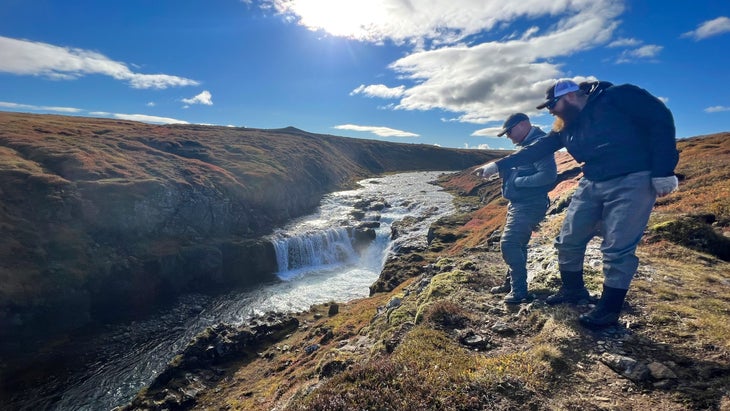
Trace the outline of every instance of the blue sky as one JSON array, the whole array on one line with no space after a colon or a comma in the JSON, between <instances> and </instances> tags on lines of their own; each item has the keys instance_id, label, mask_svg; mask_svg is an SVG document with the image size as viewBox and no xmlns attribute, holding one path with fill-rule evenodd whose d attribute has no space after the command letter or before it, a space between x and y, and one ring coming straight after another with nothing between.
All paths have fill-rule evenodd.
<instances>
[{"instance_id":1,"label":"blue sky","mask_svg":"<svg viewBox=\"0 0 730 411\"><path fill-rule=\"evenodd\" d=\"M558 78L597 79L639 85L663 100L673 112L679 138L730 130L730 0L667 1L663 0L528 0L512 1L462 0L250 0L173 1L163 0L4 0L0 10L0 110L128 119L157 123L189 123L260 128L296 127L311 132L410 143L435 144L446 147L513 148L508 139L495 137L507 115L518 110L527 113L537 125L549 130L553 117L536 110L548 85Z\"/></svg>"}]
</instances>

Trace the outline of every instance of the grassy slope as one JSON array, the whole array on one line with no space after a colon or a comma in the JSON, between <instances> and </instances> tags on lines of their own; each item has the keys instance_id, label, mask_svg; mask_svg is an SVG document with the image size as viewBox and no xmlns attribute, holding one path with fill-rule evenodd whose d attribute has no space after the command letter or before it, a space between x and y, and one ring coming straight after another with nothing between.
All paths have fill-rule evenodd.
<instances>
[{"instance_id":1,"label":"grassy slope","mask_svg":"<svg viewBox=\"0 0 730 411\"><path fill-rule=\"evenodd\" d=\"M488 288L500 282L505 268L498 253L483 244L490 231L499 227L505 206L495 193L496 182L485 186L465 173L445 184L463 195L457 200L474 211L450 218L431 247L443 251L424 253L419 276L408 280L390 293L382 293L341 306L339 314L327 318L325 306L300 315L302 329L254 358L232 364L199 395L192 409L287 410L341 410L360 409L413 410L534 409L639 410L730 409L730 325L730 263L665 239L661 234L639 245L641 264L627 300L622 326L603 332L589 332L577 325L577 316L589 308L566 306L550 307L538 302L520 307L503 306L500 296L489 295ZM677 172L683 175L679 191L659 201L653 219L659 223L689 215L714 214L716 232L728 231L728 174L730 170L730 135L725 133L680 141L681 159ZM554 257L549 252L563 214L550 215L533 238L533 249L546 253L531 263L535 275L530 288L543 297L558 286ZM607 366L607 354L626 355L645 365L659 363L670 369L678 378L647 377L631 379ZM587 285L598 292L602 279L599 264L586 268ZM551 197L558 198L573 187L577 177L570 175ZM566 159L561 159L563 171L575 166ZM480 194L486 203L478 204Z\"/></svg>"}]
</instances>

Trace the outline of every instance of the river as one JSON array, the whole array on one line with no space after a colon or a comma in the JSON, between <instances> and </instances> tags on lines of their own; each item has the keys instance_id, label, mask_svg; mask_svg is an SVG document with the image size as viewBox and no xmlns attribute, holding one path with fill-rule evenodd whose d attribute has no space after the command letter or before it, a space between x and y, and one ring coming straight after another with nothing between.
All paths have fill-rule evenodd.
<instances>
[{"instance_id":1,"label":"river","mask_svg":"<svg viewBox=\"0 0 730 411\"><path fill-rule=\"evenodd\" d=\"M255 316L268 312L297 312L307 310L311 305L333 301L343 302L367 296L371 285L378 277L389 254L401 246L425 246L427 230L434 221L453 212L452 197L432 183L442 172L413 172L363 180L357 189L332 193L324 197L317 211L275 231L270 238L276 247L280 281L245 290L238 290L214 297L203 295L185 295L172 307L164 310L146 320L114 325L67 345L77 360L69 365L66 373L43 381L14 396L10 404L13 409L84 410L109 410L129 402L139 390L150 383L173 357L181 351L193 337L209 326L219 323L243 324ZM366 247L358 248L353 245L351 227L366 226L375 231L375 238ZM400 232L396 240L391 240L391 225L407 217L413 217L418 224Z\"/></svg>"}]
</instances>

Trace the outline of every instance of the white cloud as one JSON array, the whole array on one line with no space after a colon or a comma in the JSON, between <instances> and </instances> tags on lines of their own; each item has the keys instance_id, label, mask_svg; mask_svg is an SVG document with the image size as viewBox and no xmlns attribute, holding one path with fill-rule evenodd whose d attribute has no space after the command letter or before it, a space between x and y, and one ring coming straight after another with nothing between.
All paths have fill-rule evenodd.
<instances>
[{"instance_id":1,"label":"white cloud","mask_svg":"<svg viewBox=\"0 0 730 411\"><path fill-rule=\"evenodd\" d=\"M374 126L364 126L349 124L342 125L338 125L334 127L335 129L346 130L358 131L363 132L367 132L383 137L417 137L420 135L413 133L404 131L390 128L386 127Z\"/></svg>"},{"instance_id":2,"label":"white cloud","mask_svg":"<svg viewBox=\"0 0 730 411\"><path fill-rule=\"evenodd\" d=\"M669 98L668 97L664 97L658 96L660 97L656 97L661 101L666 105L669 102Z\"/></svg>"},{"instance_id":3,"label":"white cloud","mask_svg":"<svg viewBox=\"0 0 730 411\"><path fill-rule=\"evenodd\" d=\"M610 19L617 6L621 7L622 2L617 0L558 0L554 1L528 0L513 2L478 0L406 0L262 0L262 8L272 9L293 21L312 30L321 30L333 35L374 42L392 41L399 44L406 43L419 46L436 46L460 42L468 36L490 30L501 24L511 22L519 18L534 18L564 14L577 15L588 9L598 12L603 8ZM601 15L597 12L592 18Z\"/></svg>"},{"instance_id":4,"label":"white cloud","mask_svg":"<svg viewBox=\"0 0 730 411\"><path fill-rule=\"evenodd\" d=\"M440 110L453 113L457 121L483 124L502 120L513 112L537 113L535 107L543 97L545 89L557 78L572 77L564 73L560 59L608 43L619 23L618 18L624 10L624 0L525 0L516 2L477 0L349 0L266 0L264 5L313 30L321 30L334 35L378 43L387 41L411 46L411 52L388 65L404 84L394 89L380 84L362 85L351 93L370 97L399 98L393 109L410 110ZM512 37L508 31L517 20L526 25ZM493 38L508 39L476 42Z\"/></svg>"},{"instance_id":5,"label":"white cloud","mask_svg":"<svg viewBox=\"0 0 730 411\"><path fill-rule=\"evenodd\" d=\"M64 80L76 79L91 74L99 74L109 76L115 79L128 82L133 88L144 89L164 89L171 87L199 85L197 81L181 77L163 74L144 74L132 72L126 64L112 60L101 54L93 51L76 48L62 47L50 44L10 38L0 36L0 71L20 75L42 76L53 79Z\"/></svg>"},{"instance_id":6,"label":"white cloud","mask_svg":"<svg viewBox=\"0 0 730 411\"><path fill-rule=\"evenodd\" d=\"M154 102L148 102L146 105L146 106L151 107L155 107L156 105L156 103Z\"/></svg>"},{"instance_id":7,"label":"white cloud","mask_svg":"<svg viewBox=\"0 0 730 411\"><path fill-rule=\"evenodd\" d=\"M211 101L212 96L209 91L206 90L192 98L184 99L181 100L187 104L194 104L213 105L212 100Z\"/></svg>"},{"instance_id":8,"label":"white cloud","mask_svg":"<svg viewBox=\"0 0 730 411\"><path fill-rule=\"evenodd\" d=\"M143 122L147 123L164 124L190 124L185 121L172 118L162 117L140 114L129 114L111 113L107 113L112 117L120 119L127 120Z\"/></svg>"},{"instance_id":9,"label":"white cloud","mask_svg":"<svg viewBox=\"0 0 730 411\"><path fill-rule=\"evenodd\" d=\"M690 31L683 34L682 37L688 37L693 39L696 41L703 40L707 38L730 32L730 18L722 16L715 19L704 22L698 26L697 30Z\"/></svg>"},{"instance_id":10,"label":"white cloud","mask_svg":"<svg viewBox=\"0 0 730 411\"><path fill-rule=\"evenodd\" d=\"M49 112L56 112L74 114L86 114L98 117L109 117L128 120L159 124L189 124L188 122L172 118L153 116L141 114L126 114L112 113L101 111L92 111L88 112L82 109L66 107L48 106L40 106L0 101L0 108L4 108L14 110L23 110Z\"/></svg>"},{"instance_id":11,"label":"white cloud","mask_svg":"<svg viewBox=\"0 0 730 411\"><path fill-rule=\"evenodd\" d=\"M82 109L68 107L48 106L39 106L8 102L4 102L0 101L0 107L16 110L46 111L66 113L79 113L83 111Z\"/></svg>"},{"instance_id":12,"label":"white cloud","mask_svg":"<svg viewBox=\"0 0 730 411\"><path fill-rule=\"evenodd\" d=\"M470 146L470 144L468 143L464 143L464 147L462 148L469 149L477 149L488 150L492 150L492 148L487 144L480 144L476 146Z\"/></svg>"},{"instance_id":13,"label":"white cloud","mask_svg":"<svg viewBox=\"0 0 730 411\"><path fill-rule=\"evenodd\" d=\"M632 38L622 38L615 40L608 44L607 47L611 48L624 47L634 47L639 45L643 42L642 41Z\"/></svg>"},{"instance_id":14,"label":"white cloud","mask_svg":"<svg viewBox=\"0 0 730 411\"><path fill-rule=\"evenodd\" d=\"M489 128L485 128L474 131L471 135L471 136L482 137L498 137L497 134L502 131L502 127L487 127Z\"/></svg>"},{"instance_id":15,"label":"white cloud","mask_svg":"<svg viewBox=\"0 0 730 411\"><path fill-rule=\"evenodd\" d=\"M125 120L136 121L148 123L161 124L190 124L185 121L172 118L162 117L140 114L130 114L112 113L100 111L94 111L87 114L98 117L108 117L120 119Z\"/></svg>"},{"instance_id":16,"label":"white cloud","mask_svg":"<svg viewBox=\"0 0 730 411\"><path fill-rule=\"evenodd\" d=\"M713 106L705 109L704 110L705 112L710 113L714 113L721 112L730 111L730 107L726 106Z\"/></svg>"},{"instance_id":17,"label":"white cloud","mask_svg":"<svg viewBox=\"0 0 730 411\"><path fill-rule=\"evenodd\" d=\"M655 45L646 45L644 46L630 50L626 50L622 52L617 61L617 63L628 63L643 59L644 61L653 59L663 50L663 46Z\"/></svg>"},{"instance_id":18,"label":"white cloud","mask_svg":"<svg viewBox=\"0 0 730 411\"><path fill-rule=\"evenodd\" d=\"M362 94L369 97L390 98L397 98L402 96L405 90L405 86L400 86L391 88L386 86L382 84L377 84L375 85L368 85L370 86L361 85L352 91L350 95Z\"/></svg>"},{"instance_id":19,"label":"white cloud","mask_svg":"<svg viewBox=\"0 0 730 411\"><path fill-rule=\"evenodd\" d=\"M659 53L663 48L663 46L653 45L646 45L631 51L631 54L636 57L643 58L652 58L659 54Z\"/></svg>"}]
</instances>

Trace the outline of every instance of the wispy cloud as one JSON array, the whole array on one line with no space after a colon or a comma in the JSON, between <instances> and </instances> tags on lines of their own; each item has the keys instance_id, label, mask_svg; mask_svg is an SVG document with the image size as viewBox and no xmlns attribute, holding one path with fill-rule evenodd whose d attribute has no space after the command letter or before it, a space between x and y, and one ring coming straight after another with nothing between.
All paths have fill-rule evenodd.
<instances>
[{"instance_id":1,"label":"wispy cloud","mask_svg":"<svg viewBox=\"0 0 730 411\"><path fill-rule=\"evenodd\" d=\"M470 144L466 143L465 143L463 147L463 148L467 149L471 149L492 150L514 150L514 148L512 147L505 148L501 147L494 148L488 145L489 144L482 143L475 146L471 146Z\"/></svg>"},{"instance_id":2,"label":"wispy cloud","mask_svg":"<svg viewBox=\"0 0 730 411\"><path fill-rule=\"evenodd\" d=\"M155 116L148 115L142 114L132 114L112 113L97 111L95 112L89 112L90 115L101 117L108 117L126 120L158 124L190 124L185 121L172 118Z\"/></svg>"},{"instance_id":3,"label":"wispy cloud","mask_svg":"<svg viewBox=\"0 0 730 411\"><path fill-rule=\"evenodd\" d=\"M126 114L114 113L113 117L120 119L151 123L164 124L190 124L185 121L172 118L153 116L141 114Z\"/></svg>"},{"instance_id":4,"label":"wispy cloud","mask_svg":"<svg viewBox=\"0 0 730 411\"><path fill-rule=\"evenodd\" d=\"M386 86L382 84L377 84L375 85L368 85L370 86L361 85L352 91L350 95L362 94L369 97L376 97L388 99L391 98L398 98L402 96L405 90L405 86L400 86L391 88Z\"/></svg>"},{"instance_id":5,"label":"wispy cloud","mask_svg":"<svg viewBox=\"0 0 730 411\"><path fill-rule=\"evenodd\" d=\"M211 93L206 90L192 98L181 99L183 102L190 105L194 104L213 105L213 103L211 99L212 97Z\"/></svg>"},{"instance_id":6,"label":"wispy cloud","mask_svg":"<svg viewBox=\"0 0 730 411\"><path fill-rule=\"evenodd\" d=\"M626 50L618 57L617 63L627 63L634 62L638 60L645 61L649 60L650 61L656 58L661 51L663 50L664 46L654 45L645 45L635 49L630 50Z\"/></svg>"},{"instance_id":7,"label":"wispy cloud","mask_svg":"<svg viewBox=\"0 0 730 411\"><path fill-rule=\"evenodd\" d=\"M76 48L62 47L46 43L4 37L0 36L0 71L20 75L44 76L51 79L66 80L77 79L86 75L95 74L105 75L121 81L126 81L131 87L139 89L165 89L171 87L199 85L197 81L181 77L164 74L145 74L133 72L125 63L115 61L97 52Z\"/></svg>"},{"instance_id":8,"label":"wispy cloud","mask_svg":"<svg viewBox=\"0 0 730 411\"><path fill-rule=\"evenodd\" d=\"M690 31L683 34L682 37L686 37L691 38L697 41L703 40L707 38L730 32L730 18L722 16L715 19L704 22L698 26L697 30Z\"/></svg>"},{"instance_id":9,"label":"wispy cloud","mask_svg":"<svg viewBox=\"0 0 730 411\"><path fill-rule=\"evenodd\" d=\"M463 147L463 148L468 149L480 149L489 150L492 148L487 144L480 144L476 146L471 146L467 143L465 143Z\"/></svg>"},{"instance_id":10,"label":"wispy cloud","mask_svg":"<svg viewBox=\"0 0 730 411\"><path fill-rule=\"evenodd\" d=\"M172 118L155 116L140 114L129 114L113 113L101 111L89 111L77 108L52 106L41 106L17 103L0 101L0 108L3 108L15 111L29 111L52 112L70 114L89 115L87 116L114 118L158 124L189 124L188 122Z\"/></svg>"},{"instance_id":11,"label":"wispy cloud","mask_svg":"<svg viewBox=\"0 0 730 411\"><path fill-rule=\"evenodd\" d=\"M474 131L471 135L471 136L480 137L497 137L497 134L502 131L502 127L487 127L489 128L485 128Z\"/></svg>"},{"instance_id":12,"label":"wispy cloud","mask_svg":"<svg viewBox=\"0 0 730 411\"><path fill-rule=\"evenodd\" d=\"M312 30L321 30L331 34L376 43L391 42L411 47L408 54L388 65L403 85L392 88L380 84L362 85L350 93L370 97L395 98L400 99L391 109L410 110L439 110L454 114L455 121L477 123L500 122L512 112L536 113L535 106L547 87L557 78L566 77L560 59L606 44L611 40L624 8L623 0L570 1L562 0L555 1L529 0L517 2L504 2L477 0L444 1L398 0L353 0L346 2L331 0L265 0L263 5ZM519 20L531 20L536 23L514 36L501 32ZM507 40L477 43L485 33Z\"/></svg>"},{"instance_id":13,"label":"wispy cloud","mask_svg":"<svg viewBox=\"0 0 730 411\"><path fill-rule=\"evenodd\" d=\"M615 40L608 44L607 47L611 48L624 47L634 47L639 45L642 44L642 41L637 39L631 38L622 38Z\"/></svg>"},{"instance_id":14,"label":"wispy cloud","mask_svg":"<svg viewBox=\"0 0 730 411\"><path fill-rule=\"evenodd\" d=\"M704 109L705 112L710 113L714 113L721 112L730 111L730 107L728 106L711 106L713 107L708 107Z\"/></svg>"},{"instance_id":15,"label":"wispy cloud","mask_svg":"<svg viewBox=\"0 0 730 411\"><path fill-rule=\"evenodd\" d=\"M367 132L383 137L417 137L420 135L413 133L409 132L390 128L386 127L374 126L364 126L349 124L345 124L343 125L338 125L334 127L335 129L356 131L363 132Z\"/></svg>"},{"instance_id":16,"label":"wispy cloud","mask_svg":"<svg viewBox=\"0 0 730 411\"><path fill-rule=\"evenodd\" d=\"M0 107L15 110L23 110L51 112L70 113L80 113L84 111L84 110L76 108L67 107L49 106L40 106L0 101Z\"/></svg>"}]
</instances>

